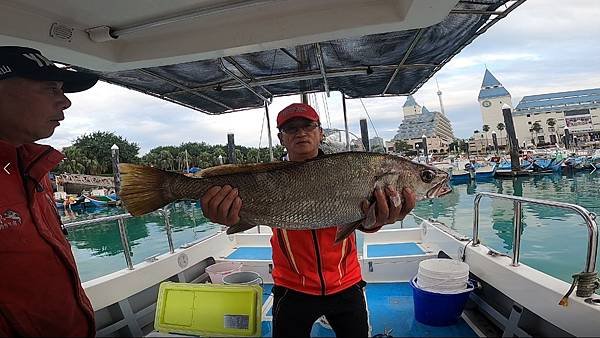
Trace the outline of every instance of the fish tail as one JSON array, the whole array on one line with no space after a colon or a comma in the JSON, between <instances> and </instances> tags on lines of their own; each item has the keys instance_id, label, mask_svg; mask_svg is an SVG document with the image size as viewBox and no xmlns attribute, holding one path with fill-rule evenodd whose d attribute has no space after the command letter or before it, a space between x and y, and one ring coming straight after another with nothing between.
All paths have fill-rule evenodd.
<instances>
[{"instance_id":1,"label":"fish tail","mask_svg":"<svg viewBox=\"0 0 600 338\"><path fill-rule=\"evenodd\" d=\"M121 178L121 189L119 195L128 212L135 216L146 214L162 207L178 199L166 188L166 183L168 177L175 177L177 174L146 166L125 163L121 163L119 167Z\"/></svg>"}]
</instances>

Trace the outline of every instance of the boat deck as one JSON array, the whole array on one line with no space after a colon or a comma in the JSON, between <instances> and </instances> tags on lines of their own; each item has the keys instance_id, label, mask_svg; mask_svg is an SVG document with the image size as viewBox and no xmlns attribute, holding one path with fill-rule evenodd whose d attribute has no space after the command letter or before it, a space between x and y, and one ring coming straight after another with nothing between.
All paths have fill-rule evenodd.
<instances>
[{"instance_id":1,"label":"boat deck","mask_svg":"<svg viewBox=\"0 0 600 338\"><path fill-rule=\"evenodd\" d=\"M412 290L408 282L386 282L384 283L369 283L366 288L367 303L371 328L371 336L387 333L393 336L424 337L478 337L475 333L462 318L455 325L443 327L429 326L415 321ZM383 259L393 257L421 256L426 254L426 250L416 242L406 242L402 243L370 243L365 246L364 258ZM226 255L223 259L247 262L254 261L271 262L272 250L270 246L238 246ZM272 333L272 296L271 291L273 284L264 284L263 299L263 314L262 337L270 337ZM317 321L313 326L310 336L329 337L335 337L335 333L327 325Z\"/></svg>"},{"instance_id":2,"label":"boat deck","mask_svg":"<svg viewBox=\"0 0 600 338\"><path fill-rule=\"evenodd\" d=\"M408 282L400 283L372 283L367 285L366 292L368 310L371 329L370 336L387 333L392 336L415 337L477 337L476 334L461 317L456 325L441 327L430 326L415 321L412 290ZM265 284L263 298L265 305L263 309L264 316L262 326L262 337L270 337L272 333L271 296L272 284ZM317 321L313 326L310 336L325 337L335 337L335 333L329 328Z\"/></svg>"}]
</instances>

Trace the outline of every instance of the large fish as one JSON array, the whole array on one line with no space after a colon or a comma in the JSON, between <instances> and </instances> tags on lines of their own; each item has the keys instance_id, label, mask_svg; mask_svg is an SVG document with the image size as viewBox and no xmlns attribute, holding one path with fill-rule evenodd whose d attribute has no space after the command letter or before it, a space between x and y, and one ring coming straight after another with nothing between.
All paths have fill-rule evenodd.
<instances>
[{"instance_id":1,"label":"large fish","mask_svg":"<svg viewBox=\"0 0 600 338\"><path fill-rule=\"evenodd\" d=\"M314 229L338 226L336 241L346 238L359 225L371 226L375 220L375 210L373 206L365 216L359 205L364 198L374 201L373 192L376 187L384 188L388 183L400 193L404 187L412 189L418 200L437 197L452 191L448 185L449 174L434 167L413 162L404 158L385 154L362 152L344 152L324 156L302 162L279 162L263 164L225 165L202 170L199 178L193 178L180 174L133 164L121 164L121 198L128 211L134 215L141 215L155 210L177 200L199 200L210 187L228 185L239 189L239 195L242 200L239 223L228 228L227 234L243 231L258 225L290 229ZM391 200L396 206L401 201Z\"/></svg>"}]
</instances>

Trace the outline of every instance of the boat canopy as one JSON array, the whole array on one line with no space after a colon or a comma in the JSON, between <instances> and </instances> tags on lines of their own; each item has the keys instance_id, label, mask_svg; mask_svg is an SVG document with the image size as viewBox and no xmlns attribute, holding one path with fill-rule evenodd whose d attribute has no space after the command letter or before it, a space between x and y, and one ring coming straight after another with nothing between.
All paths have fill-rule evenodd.
<instances>
[{"instance_id":1,"label":"boat canopy","mask_svg":"<svg viewBox=\"0 0 600 338\"><path fill-rule=\"evenodd\" d=\"M54 59L78 70L97 73L104 81L148 94L209 114L220 114L246 109L263 107L276 97L303 93L339 91L349 98L361 98L413 94L438 70L476 37L521 4L525 0L428 0L412 1L324 0L319 2L278 0L220 1L196 1L204 6L199 11L189 6L194 1L172 1L174 8L184 14L156 17L167 9L163 2L131 2L139 4L138 15L119 1L94 2L81 1L91 6L81 14L71 7L79 6L79 2L53 0L51 8L46 1L44 19L50 27L50 38L14 31L15 20L24 20L41 11L37 1L16 1L20 6L3 6L0 42L27 43L31 46L47 50ZM68 24L59 23L60 16L75 14L75 18L61 20L69 22L88 20L87 29L84 23ZM114 12L110 17L98 7L100 3ZM254 14L251 21L240 19L245 15ZM232 46L232 41L246 41ZM92 15L95 7L99 15Z\"/></svg>"}]
</instances>

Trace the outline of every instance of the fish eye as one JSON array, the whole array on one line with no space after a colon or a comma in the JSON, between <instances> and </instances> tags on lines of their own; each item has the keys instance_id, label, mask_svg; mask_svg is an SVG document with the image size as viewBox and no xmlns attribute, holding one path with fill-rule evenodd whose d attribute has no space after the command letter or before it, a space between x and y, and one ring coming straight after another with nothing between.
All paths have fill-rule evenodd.
<instances>
[{"instance_id":1,"label":"fish eye","mask_svg":"<svg viewBox=\"0 0 600 338\"><path fill-rule=\"evenodd\" d=\"M425 170L421 172L421 178L425 183L429 183L432 182L436 175L435 174L432 170Z\"/></svg>"}]
</instances>

